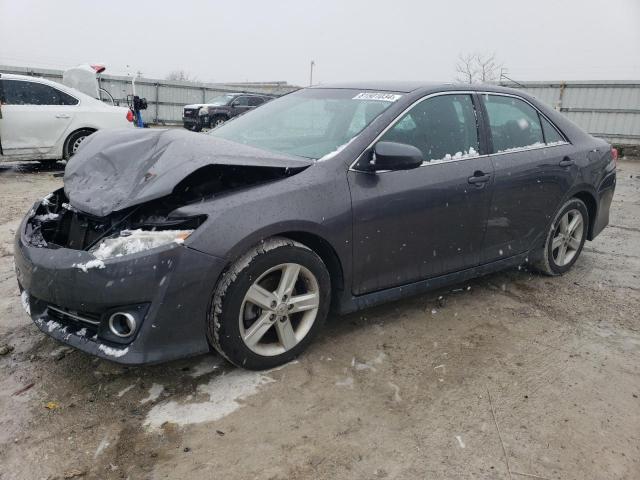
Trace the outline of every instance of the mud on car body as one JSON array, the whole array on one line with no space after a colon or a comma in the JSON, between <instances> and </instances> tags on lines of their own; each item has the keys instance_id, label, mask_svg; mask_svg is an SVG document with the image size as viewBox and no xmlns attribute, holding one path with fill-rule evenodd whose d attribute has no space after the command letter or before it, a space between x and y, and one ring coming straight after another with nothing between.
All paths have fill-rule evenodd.
<instances>
[{"instance_id":1,"label":"mud on car body","mask_svg":"<svg viewBox=\"0 0 640 480\"><path fill-rule=\"evenodd\" d=\"M345 313L527 262L549 275L563 274L576 262L586 239L591 240L606 226L615 184L615 163L609 145L586 134L562 116L525 94L504 88L400 83L348 85L309 88L283 97L202 136L178 129L99 132L89 137L65 170L64 187L36 203L15 234L16 271L25 307L41 331L85 351L128 364L158 362L206 352L213 348L236 365L254 369L269 368L293 359L304 350L321 327L329 311Z\"/></svg>"}]
</instances>

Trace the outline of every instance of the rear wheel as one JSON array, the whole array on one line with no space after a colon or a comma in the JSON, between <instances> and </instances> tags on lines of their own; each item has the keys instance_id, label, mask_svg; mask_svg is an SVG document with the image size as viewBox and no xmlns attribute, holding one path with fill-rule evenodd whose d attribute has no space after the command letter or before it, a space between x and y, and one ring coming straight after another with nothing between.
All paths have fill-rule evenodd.
<instances>
[{"instance_id":1,"label":"rear wheel","mask_svg":"<svg viewBox=\"0 0 640 480\"><path fill-rule=\"evenodd\" d=\"M541 259L534 264L537 269L548 275L557 275L562 274L569 270L577 260L583 248L587 234L589 222L588 210L584 202L576 198L572 198L563 205L556 215L548 233Z\"/></svg>"},{"instance_id":2,"label":"rear wheel","mask_svg":"<svg viewBox=\"0 0 640 480\"><path fill-rule=\"evenodd\" d=\"M64 154L64 159L68 159L72 157L77 151L80 146L85 139L95 131L92 130L84 129L73 132L67 139L65 143Z\"/></svg>"},{"instance_id":3,"label":"rear wheel","mask_svg":"<svg viewBox=\"0 0 640 480\"><path fill-rule=\"evenodd\" d=\"M330 279L326 268L320 257L304 245L285 238L272 238L255 247L244 255L225 273L215 291L208 319L208 338L215 349L235 365L254 370L272 368L290 361L303 351L324 323L330 304Z\"/></svg>"}]
</instances>

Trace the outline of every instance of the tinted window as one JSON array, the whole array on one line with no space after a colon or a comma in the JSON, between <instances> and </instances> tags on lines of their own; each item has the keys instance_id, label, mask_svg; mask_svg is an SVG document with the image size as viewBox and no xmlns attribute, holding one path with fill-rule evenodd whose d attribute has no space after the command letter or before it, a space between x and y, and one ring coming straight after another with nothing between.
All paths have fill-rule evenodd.
<instances>
[{"instance_id":1,"label":"tinted window","mask_svg":"<svg viewBox=\"0 0 640 480\"><path fill-rule=\"evenodd\" d=\"M477 125L475 112L472 100L470 95L440 95L423 101L414 107L397 123L381 137L380 141L391 141L413 145L421 150L425 161L437 160L469 154L474 155L479 151Z\"/></svg>"},{"instance_id":2,"label":"tinted window","mask_svg":"<svg viewBox=\"0 0 640 480\"><path fill-rule=\"evenodd\" d=\"M249 106L249 98L251 97L241 96L243 97L238 97L233 103L234 106Z\"/></svg>"},{"instance_id":3,"label":"tinted window","mask_svg":"<svg viewBox=\"0 0 640 480\"><path fill-rule=\"evenodd\" d=\"M260 97L249 97L249 103L248 101L249 106L256 106L260 105L265 101Z\"/></svg>"},{"instance_id":4,"label":"tinted window","mask_svg":"<svg viewBox=\"0 0 640 480\"><path fill-rule=\"evenodd\" d=\"M79 101L71 96L61 91L47 85L35 82L12 80L3 80L4 102L9 105L76 105Z\"/></svg>"},{"instance_id":5,"label":"tinted window","mask_svg":"<svg viewBox=\"0 0 640 480\"><path fill-rule=\"evenodd\" d=\"M544 138L546 143L564 142L565 140L555 127L545 118L541 117L542 126L544 134Z\"/></svg>"},{"instance_id":6,"label":"tinted window","mask_svg":"<svg viewBox=\"0 0 640 480\"><path fill-rule=\"evenodd\" d=\"M521 148L544 143L542 131L537 111L525 102L513 97L493 95L482 95L488 114L494 149L495 153L515 148Z\"/></svg>"}]
</instances>

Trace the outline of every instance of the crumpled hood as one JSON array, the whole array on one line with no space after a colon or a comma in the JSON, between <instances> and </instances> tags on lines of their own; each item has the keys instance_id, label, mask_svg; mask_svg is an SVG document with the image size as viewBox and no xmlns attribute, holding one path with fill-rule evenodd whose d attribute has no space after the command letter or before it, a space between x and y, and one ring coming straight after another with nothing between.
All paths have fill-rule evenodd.
<instances>
[{"instance_id":1,"label":"crumpled hood","mask_svg":"<svg viewBox=\"0 0 640 480\"><path fill-rule=\"evenodd\" d=\"M180 129L100 130L86 139L78 151L67 164L64 176L64 191L72 206L91 215L102 217L119 210L168 195L179 182L197 169L210 165L228 165L300 169L306 168L314 162L303 158L269 152L205 134L199 134Z\"/></svg>"}]
</instances>

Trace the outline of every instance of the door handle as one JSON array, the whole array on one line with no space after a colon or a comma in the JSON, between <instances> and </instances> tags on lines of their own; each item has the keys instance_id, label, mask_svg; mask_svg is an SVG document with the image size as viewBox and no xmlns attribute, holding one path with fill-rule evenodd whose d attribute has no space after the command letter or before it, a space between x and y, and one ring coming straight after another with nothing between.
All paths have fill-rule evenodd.
<instances>
[{"instance_id":1,"label":"door handle","mask_svg":"<svg viewBox=\"0 0 640 480\"><path fill-rule=\"evenodd\" d=\"M469 177L468 179L468 183L471 184L475 184L479 186L489 181L491 177L491 175L485 173L480 171L476 171L473 176Z\"/></svg>"},{"instance_id":2,"label":"door handle","mask_svg":"<svg viewBox=\"0 0 640 480\"><path fill-rule=\"evenodd\" d=\"M66 119L70 118L70 115L68 114L56 114L55 117L59 119Z\"/></svg>"},{"instance_id":3,"label":"door handle","mask_svg":"<svg viewBox=\"0 0 640 480\"><path fill-rule=\"evenodd\" d=\"M574 165L575 163L572 159L568 157L564 157L559 163L559 166L564 167L568 167Z\"/></svg>"}]
</instances>

